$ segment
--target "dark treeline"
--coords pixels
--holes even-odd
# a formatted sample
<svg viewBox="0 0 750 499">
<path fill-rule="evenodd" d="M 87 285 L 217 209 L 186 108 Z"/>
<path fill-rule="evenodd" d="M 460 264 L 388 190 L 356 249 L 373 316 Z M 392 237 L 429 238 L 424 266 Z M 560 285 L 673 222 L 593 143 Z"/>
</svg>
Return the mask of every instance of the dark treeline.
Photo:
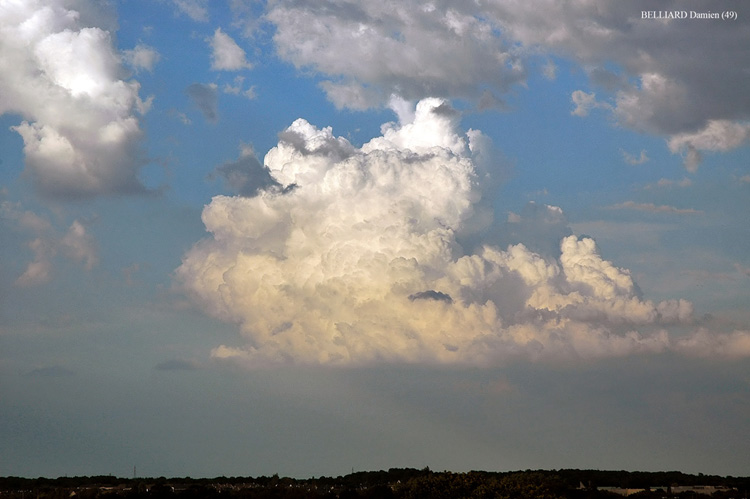
<svg viewBox="0 0 750 499">
<path fill-rule="evenodd" d="M 623 496 L 598 487 L 619 487 L 625 489 L 645 489 L 627 496 L 634 499 L 661 499 L 667 497 L 682 499 L 697 499 L 694 491 L 672 492 L 671 487 L 684 486 L 715 486 L 712 499 L 747 499 L 750 486 L 750 477 L 725 477 L 710 475 L 694 475 L 677 472 L 640 472 L 585 470 L 571 470 L 499 472 L 474 471 L 466 473 L 434 472 L 428 469 L 393 468 L 387 471 L 357 472 L 343 476 L 297 479 L 275 476 L 267 477 L 168 478 L 121 478 L 109 476 L 38 478 L 0 477 L 0 499 L 245 499 L 268 498 L 397 498 L 402 499 L 433 498 L 568 499 L 615 499 Z"/>
</svg>

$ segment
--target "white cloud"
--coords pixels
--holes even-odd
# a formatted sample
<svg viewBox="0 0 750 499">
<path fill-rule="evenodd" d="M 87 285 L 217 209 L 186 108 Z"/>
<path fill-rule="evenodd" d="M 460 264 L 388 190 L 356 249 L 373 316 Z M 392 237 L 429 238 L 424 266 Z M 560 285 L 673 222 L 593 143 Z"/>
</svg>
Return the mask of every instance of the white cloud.
<svg viewBox="0 0 750 499">
<path fill-rule="evenodd" d="M 23 137 L 26 166 L 37 189 L 44 195 L 62 198 L 93 196 L 102 194 L 144 192 L 144 188 L 136 176 L 143 163 L 139 150 L 141 133 L 135 112 L 145 112 L 148 106 L 138 97 L 139 85 L 136 81 L 122 81 L 120 59 L 113 47 L 110 33 L 103 29 L 82 24 L 80 12 L 66 8 L 63 0 L 32 0 L 7 4 L 0 12 L 0 113 L 19 114 L 24 121 L 12 128 Z"/>
<path fill-rule="evenodd" d="M 175 274 L 183 291 L 209 315 L 239 325 L 246 345 L 217 347 L 212 355 L 259 364 L 284 361 L 344 365 L 391 362 L 490 364 L 516 357 L 547 359 L 609 356 L 673 350 L 678 343 L 659 327 L 692 323 L 692 305 L 683 299 L 655 303 L 642 297 L 629 272 L 601 258 L 593 240 L 564 234 L 555 256 L 538 253 L 517 242 L 503 249 L 487 244 L 470 253 L 457 236 L 476 218 L 482 194 L 470 135 L 459 131 L 457 113 L 444 101 L 428 98 L 417 105 L 413 121 L 383 125 L 383 134 L 358 148 L 326 128 L 320 129 L 299 118 L 281 135 L 279 144 L 266 155 L 264 164 L 281 188 L 262 190 L 252 197 L 216 196 L 204 210 L 203 221 L 211 235 L 187 252 Z M 542 211 L 557 232 L 562 210 L 548 206 Z"/>
<path fill-rule="evenodd" d="M 222 90 L 225 94 L 241 95 L 251 100 L 255 99 L 257 96 L 255 86 L 252 86 L 246 89 L 244 88 L 244 84 L 245 78 L 242 76 L 236 76 L 234 79 L 234 85 L 225 84 Z"/>
<path fill-rule="evenodd" d="M 173 3 L 178 10 L 195 21 L 202 22 L 207 22 L 209 18 L 207 6 L 209 0 L 172 0 Z"/>
<path fill-rule="evenodd" d="M 149 46 L 139 43 L 133 50 L 127 50 L 123 52 L 123 58 L 125 62 L 136 70 L 136 72 L 142 69 L 151 72 L 160 58 L 160 54 L 156 50 Z"/>
<path fill-rule="evenodd" d="M 246 55 L 243 49 L 228 35 L 221 30 L 221 28 L 217 28 L 213 36 L 209 41 L 212 50 L 211 59 L 211 69 L 219 71 L 238 71 L 244 69 L 249 69 L 253 67 L 246 59 Z"/>
</svg>

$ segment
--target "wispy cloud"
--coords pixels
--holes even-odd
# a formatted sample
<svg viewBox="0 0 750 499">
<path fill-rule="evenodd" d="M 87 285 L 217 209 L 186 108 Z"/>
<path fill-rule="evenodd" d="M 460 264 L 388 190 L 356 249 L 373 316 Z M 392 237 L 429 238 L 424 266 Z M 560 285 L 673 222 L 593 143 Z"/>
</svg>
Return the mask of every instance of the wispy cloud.
<svg viewBox="0 0 750 499">
<path fill-rule="evenodd" d="M 180 12 L 186 15 L 195 21 L 202 22 L 206 22 L 209 20 L 208 7 L 208 0 L 172 0 L 173 3 L 178 10 Z"/>
<path fill-rule="evenodd" d="M 77 219 L 73 221 L 64 234 L 60 234 L 61 230 L 53 225 L 47 217 L 23 209 L 20 205 L 5 201 L 0 204 L 0 216 L 14 223 L 15 228 L 31 234 L 33 238 L 26 244 L 33 254 L 33 260 L 28 263 L 24 272 L 17 279 L 15 284 L 24 287 L 36 286 L 48 282 L 52 279 L 55 266 L 53 262 L 56 256 L 60 253 L 70 260 L 84 264 L 85 270 L 90 270 L 98 264 L 98 252 L 96 240 L 86 229 L 88 222 Z"/>
<path fill-rule="evenodd" d="M 255 86 L 251 86 L 248 88 L 244 88 L 244 84 L 245 78 L 242 76 L 236 76 L 234 79 L 234 84 L 225 84 L 222 89 L 225 94 L 241 95 L 251 100 L 255 99 L 257 96 Z"/>
<path fill-rule="evenodd" d="M 659 188 L 671 188 L 676 187 L 681 188 L 685 188 L 689 187 L 693 185 L 693 181 L 686 177 L 679 180 L 668 179 L 664 178 L 660 179 L 655 183 L 646 184 L 643 188 L 647 190 Z"/>
<path fill-rule="evenodd" d="M 648 157 L 645 150 L 641 150 L 640 155 L 638 156 L 632 155 L 626 151 L 621 150 L 622 155 L 625 162 L 630 165 L 638 165 L 643 164 L 649 161 Z"/>
<path fill-rule="evenodd" d="M 625 201 L 625 202 L 609 206 L 608 209 L 619 210 L 631 210 L 644 211 L 654 213 L 688 214 L 699 214 L 703 213 L 702 211 L 689 208 L 679 208 L 667 205 L 658 205 L 651 203 L 639 203 L 632 201 Z"/>
</svg>

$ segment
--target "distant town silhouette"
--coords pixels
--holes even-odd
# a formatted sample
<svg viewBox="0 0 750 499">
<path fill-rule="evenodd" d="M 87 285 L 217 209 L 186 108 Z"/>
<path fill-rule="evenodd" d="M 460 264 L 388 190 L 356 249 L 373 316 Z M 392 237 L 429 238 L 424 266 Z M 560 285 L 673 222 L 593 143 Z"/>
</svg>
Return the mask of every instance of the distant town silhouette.
<svg viewBox="0 0 750 499">
<path fill-rule="evenodd" d="M 561 499 L 604 499 L 625 496 L 635 499 L 658 499 L 673 498 L 694 499 L 698 496 L 709 496 L 713 499 L 747 499 L 750 486 L 750 477 L 741 477 L 687 474 L 675 471 L 663 472 L 638 472 L 565 469 L 557 470 L 532 470 L 509 472 L 474 471 L 458 473 L 446 471 L 436 472 L 429 469 L 393 468 L 386 471 L 360 471 L 341 476 L 298 479 L 275 475 L 258 477 L 174 478 L 121 478 L 110 476 L 41 478 L 0 477 L 0 496 L 5 499 L 226 499 L 283 498 L 446 498 Z"/>
</svg>

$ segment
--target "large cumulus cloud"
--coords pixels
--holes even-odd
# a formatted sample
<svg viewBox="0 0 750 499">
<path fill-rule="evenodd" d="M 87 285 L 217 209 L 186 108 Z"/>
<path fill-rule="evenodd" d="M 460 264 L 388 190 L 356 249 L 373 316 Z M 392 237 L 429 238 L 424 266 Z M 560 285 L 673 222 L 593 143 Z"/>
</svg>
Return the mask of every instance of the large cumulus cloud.
<svg viewBox="0 0 750 499">
<path fill-rule="evenodd" d="M 602 258 L 593 240 L 559 231 L 560 209 L 546 206 L 555 234 L 563 234 L 556 252 L 539 253 L 518 242 L 502 248 L 486 243 L 474 252 L 460 245 L 461 234 L 471 228 L 483 195 L 475 162 L 485 141 L 479 131 L 460 132 L 456 115 L 444 101 L 428 98 L 418 104 L 412 122 L 384 124 L 383 134 L 358 148 L 326 128 L 318 128 L 300 118 L 281 134 L 279 143 L 265 156 L 265 165 L 278 185 L 248 197 L 217 196 L 204 209 L 203 220 L 210 235 L 187 252 L 175 274 L 184 291 L 210 315 L 239 325 L 246 343 L 240 347 L 220 346 L 213 351 L 216 357 L 237 357 L 258 363 L 284 361 L 348 365 L 381 362 L 497 363 L 512 357 L 543 358 L 597 357 L 678 349 L 691 353 L 710 338 L 672 338 L 665 330 L 671 325 L 692 323 L 692 304 L 681 299 L 656 303 L 643 298 L 629 272 Z M 731 343 L 744 341 L 745 332 Z"/>
<path fill-rule="evenodd" d="M 113 193 L 129 193 L 145 191 L 136 174 L 143 163 L 139 150 L 141 134 L 137 114 L 147 111 L 148 103 L 139 98 L 139 83 L 124 79 L 121 56 L 114 49 L 110 31 L 94 25 L 91 19 L 84 19 L 81 12 L 72 6 L 82 3 L 63 0 L 29 0 L 5 2 L 0 10 L 0 114 L 10 113 L 20 116 L 22 121 L 12 129 L 23 137 L 26 166 L 36 186 L 43 195 L 67 198 Z"/>
<path fill-rule="evenodd" d="M 748 2 L 729 1 L 716 5 L 698 0 L 652 2 L 645 0 L 628 1 L 551 0 L 462 2 L 448 1 L 357 2 L 352 0 L 280 0 L 271 4 L 267 17 L 276 27 L 274 38 L 279 54 L 299 67 L 311 68 L 329 77 L 322 85 L 331 100 L 339 106 L 359 108 L 381 105 L 394 93 L 411 100 L 431 95 L 470 98 L 480 106 L 496 105 L 515 83 L 524 82 L 535 57 L 553 55 L 568 58 L 583 67 L 603 100 L 593 100 L 595 94 L 577 90 L 572 93 L 578 114 L 586 114 L 579 98 L 588 97 L 588 108 L 597 107 L 608 110 L 620 125 L 670 138 L 669 149 L 684 156 L 687 169 L 696 169 L 703 151 L 723 151 L 746 143 L 750 134 L 750 98 L 746 89 L 750 85 L 748 45 L 750 38 L 746 20 L 750 14 Z M 641 19 L 641 11 L 654 10 L 735 10 L 738 21 Z M 549 75 L 548 64 L 542 70 Z"/>
</svg>

